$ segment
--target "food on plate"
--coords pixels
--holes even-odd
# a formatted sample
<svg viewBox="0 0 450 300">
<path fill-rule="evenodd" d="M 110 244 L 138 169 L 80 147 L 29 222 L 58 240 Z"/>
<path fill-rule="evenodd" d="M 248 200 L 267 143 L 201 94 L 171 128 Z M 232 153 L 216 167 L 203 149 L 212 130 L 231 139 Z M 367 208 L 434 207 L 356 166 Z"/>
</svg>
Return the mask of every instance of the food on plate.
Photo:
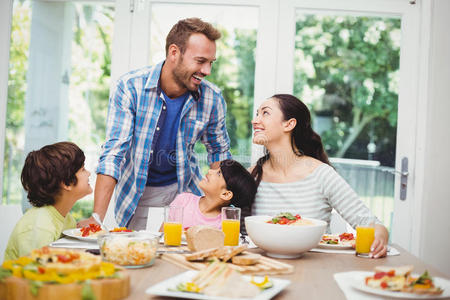
<svg viewBox="0 0 450 300">
<path fill-rule="evenodd" d="M 272 220 L 270 220 L 266 222 L 271 224 L 290 225 L 297 225 L 302 226 L 307 225 L 311 225 L 315 224 L 312 221 L 303 219 L 301 217 L 298 213 L 295 216 L 288 212 L 284 212 L 286 213 L 281 213 L 271 219 Z"/>
<path fill-rule="evenodd" d="M 100 226 L 100 225 L 92 223 L 87 226 L 80 228 L 80 233 L 82 237 L 92 237 L 97 236 L 100 234 L 106 233 L 106 231 L 102 230 Z"/>
<path fill-rule="evenodd" d="M 253 253 L 248 253 L 246 254 L 242 254 L 232 257 L 232 263 L 237 265 L 241 265 L 244 266 L 257 264 L 260 260 L 262 255 Z"/>
<path fill-rule="evenodd" d="M 217 257 L 224 262 L 226 262 L 236 255 L 241 253 L 249 247 L 245 244 L 244 245 L 236 246 L 226 246 L 219 248 L 215 255 Z"/>
<path fill-rule="evenodd" d="M 262 290 L 273 286 L 272 282 L 266 276 L 262 282 L 256 282 L 253 278 L 250 282 L 243 278 L 239 272 L 234 270 L 228 264 L 214 260 L 209 266 L 198 273 L 191 281 L 181 283 L 176 286 L 176 291 L 199 293 L 209 296 L 221 296 L 229 298 L 251 298 L 257 296 Z"/>
<path fill-rule="evenodd" d="M 440 288 L 434 286 L 433 281 L 426 270 L 420 277 L 416 278 L 412 277 L 411 272 L 414 266 L 409 265 L 405 266 L 397 267 L 380 266 L 376 267 L 374 275 L 365 278 L 365 282 L 367 286 L 374 288 L 392 291 L 420 294 L 426 294 L 437 295 L 442 294 L 443 290 Z"/>
<path fill-rule="evenodd" d="M 247 245 L 242 245 L 240 246 L 225 246 L 207 249 L 192 253 L 185 256 L 186 260 L 190 261 L 194 261 L 203 260 L 206 258 L 210 258 L 214 257 L 226 262 L 235 256 L 241 253 L 247 249 Z"/>
<path fill-rule="evenodd" d="M 116 227 L 112 230 L 109 231 L 112 232 L 133 232 L 133 230 L 129 229 L 128 229 L 125 227 Z"/>
<path fill-rule="evenodd" d="M 224 233 L 220 230 L 216 228 L 210 226 L 204 225 L 197 225 L 189 228 L 186 232 L 186 239 L 189 250 L 194 252 L 207 249 L 220 247 L 224 246 L 224 237 L 225 239 Z"/>
<path fill-rule="evenodd" d="M 44 299 L 48 300 L 59 299 L 82 299 L 82 293 L 98 299 L 122 299 L 129 295 L 129 276 L 121 269 L 110 263 L 102 262 L 100 257 L 85 252 L 56 248 L 42 247 L 44 248 L 33 250 L 30 256 L 21 257 L 15 260 L 6 260 L 0 269 L 0 299 L 18 299 L 22 300 L 35 299 Z"/>
<path fill-rule="evenodd" d="M 112 233 L 99 237 L 98 243 L 99 243 L 101 255 L 104 260 L 123 266 L 142 266 L 151 265 L 154 261 L 158 244 L 159 238 L 155 236 L 138 233 L 127 233 L 119 235 Z"/>
<path fill-rule="evenodd" d="M 354 240 L 355 238 L 353 233 L 343 233 L 339 235 L 339 239 L 342 241 L 350 240 Z"/>
<path fill-rule="evenodd" d="M 214 256 L 216 252 L 219 248 L 209 248 L 211 249 L 207 249 L 191 253 L 192 254 L 187 254 L 185 255 L 185 259 L 189 261 L 198 261 L 203 260 L 210 257 L 214 257 Z"/>
<path fill-rule="evenodd" d="M 353 233 L 343 233 L 339 235 L 323 235 L 321 240 L 318 244 L 327 245 L 335 245 L 350 246 L 354 247 L 355 243 L 355 237 Z"/>
</svg>

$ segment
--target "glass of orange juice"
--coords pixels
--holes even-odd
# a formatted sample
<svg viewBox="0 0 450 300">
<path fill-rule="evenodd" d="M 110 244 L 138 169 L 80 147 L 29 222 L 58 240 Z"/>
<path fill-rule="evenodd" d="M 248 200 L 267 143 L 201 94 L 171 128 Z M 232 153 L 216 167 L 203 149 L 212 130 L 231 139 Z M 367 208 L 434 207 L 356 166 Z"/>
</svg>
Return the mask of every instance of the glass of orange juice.
<svg viewBox="0 0 450 300">
<path fill-rule="evenodd" d="M 360 221 L 356 228 L 356 247 L 355 252 L 357 256 L 364 257 L 369 257 L 370 251 L 371 246 L 374 240 L 374 236 L 375 230 L 374 228 L 375 220 L 373 217 L 360 217 Z"/>
<path fill-rule="evenodd" d="M 224 246 L 237 246 L 239 242 L 240 228 L 240 221 L 241 209 L 237 207 L 222 207 L 221 215 L 222 221 L 222 230 L 225 235 Z"/>
<path fill-rule="evenodd" d="M 164 209 L 164 224 L 163 228 L 164 234 L 164 244 L 167 246 L 180 246 L 181 244 L 182 229 L 183 213 L 183 206 L 166 206 Z"/>
</svg>

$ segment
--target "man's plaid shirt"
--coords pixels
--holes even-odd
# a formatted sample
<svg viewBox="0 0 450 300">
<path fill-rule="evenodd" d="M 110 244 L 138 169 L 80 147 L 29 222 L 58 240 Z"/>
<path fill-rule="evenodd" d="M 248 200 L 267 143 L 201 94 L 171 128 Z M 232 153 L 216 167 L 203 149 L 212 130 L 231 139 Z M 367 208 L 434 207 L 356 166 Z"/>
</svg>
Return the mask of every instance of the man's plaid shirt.
<svg viewBox="0 0 450 300">
<path fill-rule="evenodd" d="M 126 226 L 133 215 L 146 186 L 150 156 L 152 152 L 153 139 L 158 126 L 158 121 L 166 106 L 160 91 L 159 80 L 163 62 L 153 67 L 147 67 L 127 73 L 120 78 L 111 94 L 108 111 L 106 135 L 106 141 L 102 148 L 96 173 L 111 176 L 117 180 L 114 196 L 116 200 L 115 212 L 116 220 L 120 226 Z M 209 163 L 231 158 L 229 150 L 229 137 L 225 125 L 226 104 L 221 94 L 220 88 L 203 79 L 197 92 L 191 92 L 183 107 L 176 142 L 176 164 L 179 193 L 187 191 L 198 195 L 202 194 L 197 185 L 201 178 L 200 172 L 194 152 L 194 145 L 199 139 L 207 147 Z"/>
</svg>

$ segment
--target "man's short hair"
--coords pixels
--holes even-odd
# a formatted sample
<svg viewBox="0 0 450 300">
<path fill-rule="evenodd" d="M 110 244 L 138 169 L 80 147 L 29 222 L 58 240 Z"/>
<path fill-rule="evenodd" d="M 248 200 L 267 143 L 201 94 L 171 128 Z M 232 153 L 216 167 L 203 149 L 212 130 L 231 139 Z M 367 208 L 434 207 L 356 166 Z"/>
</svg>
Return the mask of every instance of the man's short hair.
<svg viewBox="0 0 450 300">
<path fill-rule="evenodd" d="M 27 197 L 32 205 L 36 207 L 41 207 L 47 205 L 53 205 L 55 202 L 55 197 L 60 191 L 62 183 L 68 186 L 77 184 L 76 173 L 83 167 L 85 160 L 85 156 L 82 150 L 76 144 L 69 142 L 61 142 L 45 146 L 39 150 L 31 152 L 27 155 L 21 175 L 21 181 L 24 188 L 27 192 Z"/>
<path fill-rule="evenodd" d="M 166 38 L 166 55 L 167 57 L 169 46 L 173 44 L 177 45 L 183 55 L 187 47 L 186 46 L 187 42 L 190 36 L 195 33 L 200 33 L 205 35 L 210 41 L 215 41 L 221 37 L 221 33 L 209 23 L 203 21 L 199 18 L 188 18 L 179 21 L 173 26 Z"/>
</svg>

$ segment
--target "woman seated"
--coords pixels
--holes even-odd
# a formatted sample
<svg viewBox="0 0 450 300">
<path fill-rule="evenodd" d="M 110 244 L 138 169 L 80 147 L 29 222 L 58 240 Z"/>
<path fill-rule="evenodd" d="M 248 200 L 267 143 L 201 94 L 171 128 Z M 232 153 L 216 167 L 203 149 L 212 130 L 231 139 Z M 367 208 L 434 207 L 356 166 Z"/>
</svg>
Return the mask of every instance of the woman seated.
<svg viewBox="0 0 450 300">
<path fill-rule="evenodd" d="M 267 154 L 259 159 L 252 169 L 252 174 L 255 178 L 258 188 L 252 211 L 252 215 L 274 215 L 281 212 L 288 211 L 299 213 L 303 216 L 320 219 L 330 223 L 331 213 L 333 208 L 349 223 L 354 227 L 364 218 L 373 218 L 375 222 L 375 238 L 371 248 L 370 256 L 376 258 L 385 256 L 387 251 L 388 231 L 363 203 L 358 196 L 339 174 L 331 167 L 327 156 L 324 150 L 320 136 L 312 130 L 310 113 L 306 105 L 294 96 L 286 94 L 277 94 L 267 100 L 258 108 L 256 116 L 252 122 L 254 131 L 253 142 L 265 146 Z"/>
</svg>

